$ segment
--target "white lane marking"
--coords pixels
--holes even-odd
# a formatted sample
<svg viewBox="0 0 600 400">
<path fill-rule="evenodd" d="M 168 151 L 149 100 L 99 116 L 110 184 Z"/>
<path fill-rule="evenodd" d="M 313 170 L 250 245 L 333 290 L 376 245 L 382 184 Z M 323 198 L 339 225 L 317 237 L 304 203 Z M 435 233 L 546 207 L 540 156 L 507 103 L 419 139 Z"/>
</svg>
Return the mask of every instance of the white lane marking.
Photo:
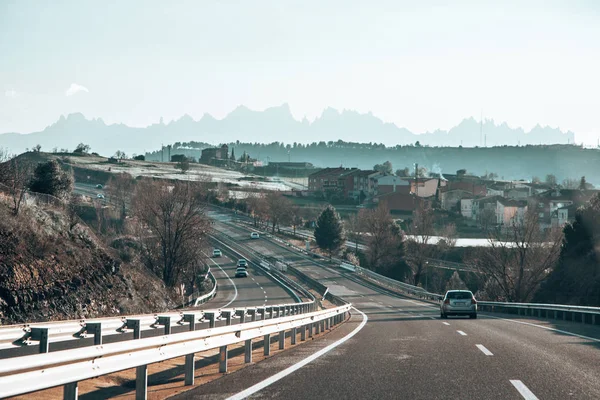
<svg viewBox="0 0 600 400">
<path fill-rule="evenodd" d="M 211 258 L 209 258 L 223 273 L 231 283 L 233 286 L 235 292 L 234 295 L 233 299 L 223 306 L 222 308 L 226 308 L 228 306 L 234 301 L 235 301 L 238 296 L 238 291 L 236 286 L 234 282 L 223 268 Z"/>
<path fill-rule="evenodd" d="M 544 326 L 526 322 L 509 319 L 487 315 L 485 317 L 503 320 L 536 327 L 543 329 L 561 333 L 580 338 L 597 342 L 600 342 L 600 339 L 590 337 L 570 332 L 562 330 Z"/>
<path fill-rule="evenodd" d="M 348 340 L 358 333 L 366 324 L 368 320 L 367 315 L 354 307 L 352 308 L 362 315 L 363 319 L 360 325 L 357 327 L 350 333 L 341 339 L 322 349 L 316 353 L 268 378 L 254 385 L 249 388 L 230 397 L 226 400 L 239 400 L 244 399 L 274 383 L 287 376 L 315 360 Z"/>
<path fill-rule="evenodd" d="M 492 353 L 484 346 L 480 344 L 476 344 L 476 347 L 480 350 L 487 356 L 493 356 L 493 353 Z"/>
<path fill-rule="evenodd" d="M 468 335 L 464 332 L 460 330 L 457 330 L 458 333 L 463 336 L 467 336 Z"/>
<path fill-rule="evenodd" d="M 538 400 L 538 398 L 532 393 L 530 389 L 525 386 L 522 381 L 518 380 L 510 380 L 510 382 L 519 392 L 524 399 L 529 400 Z"/>
<path fill-rule="evenodd" d="M 266 294 L 266 292 L 267 291 L 263 290 L 264 294 Z"/>
<path fill-rule="evenodd" d="M 451 325 L 447 322 L 443 322 L 443 324 L 448 326 Z"/>
<path fill-rule="evenodd" d="M 259 288 L 264 290 L 262 286 L 259 286 L 261 287 Z"/>
</svg>

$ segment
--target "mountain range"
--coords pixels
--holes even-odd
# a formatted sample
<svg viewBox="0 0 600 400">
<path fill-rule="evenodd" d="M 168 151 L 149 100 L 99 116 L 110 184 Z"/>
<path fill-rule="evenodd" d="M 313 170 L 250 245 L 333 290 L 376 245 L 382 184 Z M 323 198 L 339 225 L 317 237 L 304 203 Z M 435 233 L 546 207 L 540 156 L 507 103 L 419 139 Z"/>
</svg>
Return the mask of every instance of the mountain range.
<svg viewBox="0 0 600 400">
<path fill-rule="evenodd" d="M 382 143 L 389 146 L 412 144 L 419 141 L 421 145 L 465 147 L 486 146 L 538 144 L 565 144 L 574 142 L 574 132 L 564 132 L 556 128 L 537 126 L 527 133 L 522 128 L 511 128 L 505 123 L 498 125 L 492 120 L 485 120 L 482 124 L 472 118 L 464 119 L 461 123 L 447 131 L 441 130 L 419 134 L 413 133 L 392 123 L 387 123 L 370 113 L 362 114 L 355 111 L 327 108 L 311 123 L 305 118 L 299 121 L 292 116 L 288 103 L 261 111 L 251 110 L 244 106 L 238 107 L 221 120 L 205 113 L 200 120 L 195 120 L 187 114 L 179 119 L 166 124 L 162 122 L 142 128 L 132 127 L 121 124 L 108 125 L 101 119 L 86 119 L 80 112 L 60 117 L 58 121 L 41 131 L 27 134 L 13 133 L 0 134 L 0 147 L 8 148 L 12 153 L 19 153 L 40 143 L 43 151 L 50 151 L 54 148 L 66 148 L 73 150 L 80 141 L 90 145 L 92 150 L 102 155 L 109 156 L 120 150 L 129 154 L 155 150 L 163 144 L 191 141 L 203 142 L 216 144 L 235 141 L 267 143 L 277 141 L 287 143 L 305 143 L 343 139 L 344 141 Z"/>
</svg>

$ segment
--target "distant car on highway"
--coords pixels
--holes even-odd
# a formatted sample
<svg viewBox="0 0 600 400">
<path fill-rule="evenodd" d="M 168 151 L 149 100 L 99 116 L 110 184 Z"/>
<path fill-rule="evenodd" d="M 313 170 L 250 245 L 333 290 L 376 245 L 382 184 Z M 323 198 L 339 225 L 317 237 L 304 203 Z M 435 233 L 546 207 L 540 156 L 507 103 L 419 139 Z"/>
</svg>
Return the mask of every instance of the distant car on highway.
<svg viewBox="0 0 600 400">
<path fill-rule="evenodd" d="M 239 259 L 237 263 L 237 267 L 246 268 L 247 268 L 247 261 L 244 259 Z"/>
<path fill-rule="evenodd" d="M 102 189 L 103 187 L 103 185 L 99 184 L 98 185 L 97 183 L 96 188 Z"/>
<path fill-rule="evenodd" d="M 236 270 L 235 278 L 236 277 L 248 277 L 248 273 L 246 269 L 247 268 L 242 267 L 238 267 Z"/>
<path fill-rule="evenodd" d="M 222 255 L 222 253 L 220 249 L 214 249 L 213 252 L 213 257 L 221 257 Z"/>
<path fill-rule="evenodd" d="M 105 197 L 103 194 L 99 193 L 97 195 L 98 200 L 99 199 L 104 199 Z"/>
<path fill-rule="evenodd" d="M 252 232 L 250 236 L 252 240 L 253 239 L 258 239 L 259 237 L 259 233 L 257 232 Z"/>
<path fill-rule="evenodd" d="M 477 303 L 472 292 L 467 290 L 451 290 L 446 292 L 441 304 L 440 307 L 441 318 L 444 319 L 451 315 L 469 315 L 469 317 L 473 319 L 477 318 Z"/>
</svg>

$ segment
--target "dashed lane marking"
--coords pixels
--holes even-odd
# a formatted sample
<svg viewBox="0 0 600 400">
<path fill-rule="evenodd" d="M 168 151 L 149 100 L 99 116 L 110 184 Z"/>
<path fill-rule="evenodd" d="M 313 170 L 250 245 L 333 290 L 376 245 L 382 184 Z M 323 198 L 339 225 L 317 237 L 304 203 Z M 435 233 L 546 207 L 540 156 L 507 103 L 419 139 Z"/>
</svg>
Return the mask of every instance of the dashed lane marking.
<svg viewBox="0 0 600 400">
<path fill-rule="evenodd" d="M 476 344 L 476 347 L 480 350 L 487 356 L 493 356 L 493 353 L 492 353 L 484 346 L 480 344 Z"/>
<path fill-rule="evenodd" d="M 600 342 L 600 339 L 582 335 L 562 330 L 549 327 L 521 321 L 493 316 L 489 315 L 485 315 L 486 318 L 492 318 L 512 322 L 531 326 L 536 327 L 543 329 L 561 333 L 572 336 L 580 338 L 597 342 Z"/>
<path fill-rule="evenodd" d="M 468 335 L 464 332 L 460 330 L 457 330 L 458 333 L 463 336 L 467 336 Z"/>
<path fill-rule="evenodd" d="M 451 325 L 447 322 L 443 322 L 443 324 L 448 326 Z"/>
<path fill-rule="evenodd" d="M 529 400 L 538 400 L 538 399 L 531 391 L 522 381 L 518 380 L 510 380 L 510 382 L 519 392 L 524 399 Z"/>
</svg>

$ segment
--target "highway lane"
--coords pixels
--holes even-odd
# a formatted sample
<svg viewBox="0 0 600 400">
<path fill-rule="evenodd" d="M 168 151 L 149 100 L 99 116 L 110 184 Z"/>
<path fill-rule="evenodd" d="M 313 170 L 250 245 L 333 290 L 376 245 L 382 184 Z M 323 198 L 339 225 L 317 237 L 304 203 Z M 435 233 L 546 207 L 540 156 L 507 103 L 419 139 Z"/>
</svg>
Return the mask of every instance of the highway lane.
<svg viewBox="0 0 600 400">
<path fill-rule="evenodd" d="M 478 320 L 455 318 L 439 320 L 439 309 L 429 304 L 388 294 L 384 291 L 357 283 L 346 273 L 333 268 L 320 266 L 266 240 L 253 242 L 253 248 L 266 254 L 282 256 L 304 272 L 329 286 L 331 292 L 347 299 L 368 316 L 368 323 L 353 338 L 320 358 L 258 392 L 256 398 L 305 398 L 315 396 L 334 398 L 406 398 L 416 399 L 449 398 L 508 399 L 529 398 L 560 399 L 569 398 L 600 399 L 600 328 L 568 322 L 544 322 L 521 319 L 517 322 L 498 318 L 499 314 L 480 315 Z M 223 398 L 256 384 L 295 362 L 294 356 L 288 360 L 285 354 L 263 362 L 258 370 L 264 373 L 247 371 L 226 376 L 189 394 L 190 398 Z M 582 334 L 590 339 L 564 334 L 525 323 L 558 328 L 564 331 Z M 243 236 L 246 230 L 228 225 L 225 229 Z M 355 315 L 353 324 L 357 324 L 359 317 Z"/>
<path fill-rule="evenodd" d="M 261 306 L 275 304 L 291 303 L 295 300 L 280 285 L 274 282 L 261 270 L 250 263 L 248 270 L 250 275 L 246 278 L 235 278 L 235 274 L 238 258 L 226 248 L 220 247 L 216 243 L 214 248 L 220 248 L 223 252 L 223 256 L 218 258 L 211 258 L 211 270 L 218 280 L 218 288 L 216 297 L 206 304 L 206 308 L 244 307 L 249 306 Z"/>
</svg>

